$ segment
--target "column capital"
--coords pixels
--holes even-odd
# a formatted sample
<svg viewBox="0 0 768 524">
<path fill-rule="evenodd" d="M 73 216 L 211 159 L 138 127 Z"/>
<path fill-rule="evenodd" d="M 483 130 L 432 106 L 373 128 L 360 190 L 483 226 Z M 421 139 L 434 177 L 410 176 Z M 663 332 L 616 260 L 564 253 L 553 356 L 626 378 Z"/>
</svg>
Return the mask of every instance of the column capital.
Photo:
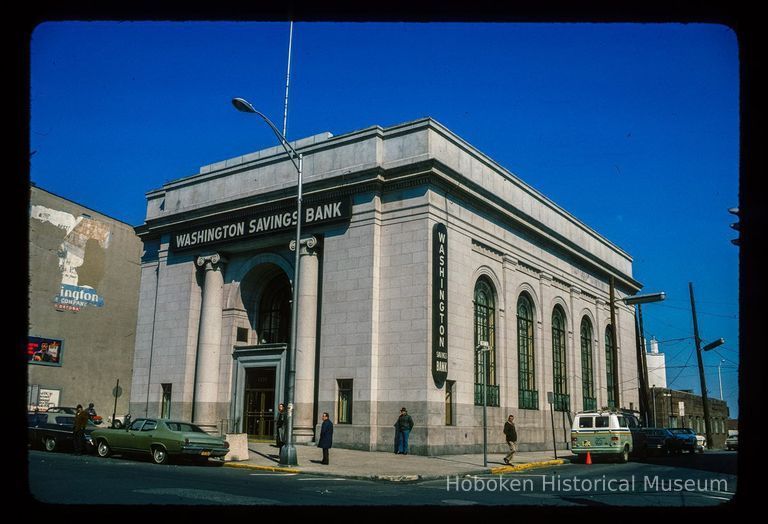
<svg viewBox="0 0 768 524">
<path fill-rule="evenodd" d="M 315 236 L 311 236 L 306 238 L 301 239 L 301 244 L 300 255 L 314 255 L 317 253 L 317 249 L 319 242 Z M 292 240 L 289 245 L 289 249 L 292 251 L 295 251 L 296 240 Z"/>
<path fill-rule="evenodd" d="M 229 261 L 227 259 L 218 253 L 213 253 L 215 254 L 204 256 L 198 256 L 196 260 L 196 265 L 206 271 L 215 270 L 220 270 L 224 264 L 225 264 Z"/>
</svg>

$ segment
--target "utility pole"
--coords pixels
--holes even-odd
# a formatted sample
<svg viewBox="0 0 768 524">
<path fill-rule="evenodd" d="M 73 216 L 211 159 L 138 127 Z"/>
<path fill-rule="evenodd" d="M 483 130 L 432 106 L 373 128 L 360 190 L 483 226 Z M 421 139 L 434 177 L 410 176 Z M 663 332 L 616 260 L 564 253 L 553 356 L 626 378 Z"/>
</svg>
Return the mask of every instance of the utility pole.
<svg viewBox="0 0 768 524">
<path fill-rule="evenodd" d="M 709 406 L 702 355 L 701 342 L 699 335 L 693 287 L 692 283 L 689 282 L 689 289 L 691 302 L 693 323 L 694 334 L 697 358 L 700 377 L 701 392 L 702 396 L 704 412 L 706 439 L 708 448 L 712 449 L 713 444 L 711 430 L 711 426 Z"/>
<path fill-rule="evenodd" d="M 620 389 L 619 385 L 618 364 L 618 346 L 615 311 L 615 278 L 611 275 L 609 278 L 610 321 L 613 346 L 613 364 L 612 368 L 613 378 L 614 400 L 614 407 L 618 409 L 621 405 L 619 395 Z"/>
</svg>

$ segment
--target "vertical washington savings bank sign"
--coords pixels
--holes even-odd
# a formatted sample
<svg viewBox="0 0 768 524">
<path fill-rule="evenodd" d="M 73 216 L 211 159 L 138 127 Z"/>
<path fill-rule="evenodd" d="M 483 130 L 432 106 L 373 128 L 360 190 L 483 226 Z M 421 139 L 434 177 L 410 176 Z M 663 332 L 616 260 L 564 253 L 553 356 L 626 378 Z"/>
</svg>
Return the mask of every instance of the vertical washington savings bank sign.
<svg viewBox="0 0 768 524">
<path fill-rule="evenodd" d="M 437 387 L 441 389 L 447 377 L 448 369 L 447 336 L 447 230 L 444 224 L 438 223 L 433 226 L 433 303 L 432 370 L 433 378 Z"/>
</svg>

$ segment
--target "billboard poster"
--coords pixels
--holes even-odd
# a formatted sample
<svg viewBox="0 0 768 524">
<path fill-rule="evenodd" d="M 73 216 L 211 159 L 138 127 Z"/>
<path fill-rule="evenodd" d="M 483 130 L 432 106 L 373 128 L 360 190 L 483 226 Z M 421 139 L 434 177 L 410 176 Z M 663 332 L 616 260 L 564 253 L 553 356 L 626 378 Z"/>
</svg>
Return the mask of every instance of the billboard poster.
<svg viewBox="0 0 768 524">
<path fill-rule="evenodd" d="M 28 342 L 27 351 L 28 363 L 46 365 L 61 366 L 62 348 L 63 344 L 61 340 L 36 337 L 29 337 Z"/>
</svg>

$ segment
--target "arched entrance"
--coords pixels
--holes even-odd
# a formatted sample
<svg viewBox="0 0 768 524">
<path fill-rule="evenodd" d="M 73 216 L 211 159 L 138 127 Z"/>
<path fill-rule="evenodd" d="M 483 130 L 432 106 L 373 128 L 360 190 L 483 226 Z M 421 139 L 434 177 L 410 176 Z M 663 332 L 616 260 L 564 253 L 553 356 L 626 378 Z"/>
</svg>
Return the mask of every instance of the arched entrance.
<svg viewBox="0 0 768 524">
<path fill-rule="evenodd" d="M 256 335 L 257 345 L 235 348 L 235 358 L 238 371 L 237 395 L 241 400 L 235 408 L 242 422 L 242 431 L 248 434 L 249 438 L 273 440 L 275 432 L 275 417 L 277 405 L 283 398 L 282 392 L 285 354 L 291 331 L 291 306 L 292 290 L 290 282 L 284 270 L 273 264 L 262 264 L 250 271 L 241 283 L 241 297 L 252 328 Z"/>
</svg>

